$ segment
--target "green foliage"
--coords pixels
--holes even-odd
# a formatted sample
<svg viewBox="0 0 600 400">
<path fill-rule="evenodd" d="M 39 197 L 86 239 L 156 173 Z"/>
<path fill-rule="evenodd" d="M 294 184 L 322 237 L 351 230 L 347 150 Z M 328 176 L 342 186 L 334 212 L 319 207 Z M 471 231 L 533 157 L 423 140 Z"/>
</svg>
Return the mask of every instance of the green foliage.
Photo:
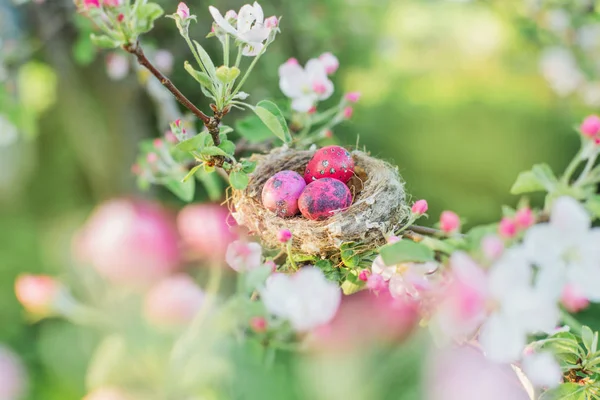
<svg viewBox="0 0 600 400">
<path fill-rule="evenodd" d="M 186 202 L 190 202 L 193 200 L 195 191 L 195 184 L 194 180 L 188 179 L 184 181 L 184 177 L 178 178 L 171 177 L 167 177 L 164 182 L 164 186 L 169 189 L 172 193 L 182 200 Z"/>
<path fill-rule="evenodd" d="M 216 79 L 216 75 L 215 68 L 214 64 L 211 58 L 203 47 L 196 41 L 194 41 L 195 46 L 201 61 L 207 73 L 212 79 Z"/>
<path fill-rule="evenodd" d="M 405 262 L 423 262 L 434 261 L 434 252 L 428 247 L 422 244 L 407 240 L 402 240 L 395 243 L 386 245 L 380 248 L 380 253 L 386 265 L 393 265 Z"/>
<path fill-rule="evenodd" d="M 212 81 L 208 75 L 203 72 L 195 70 L 189 62 L 185 60 L 184 66 L 185 70 L 198 82 L 204 87 L 209 90 L 213 90 L 213 85 Z"/>
<path fill-rule="evenodd" d="M 273 134 L 286 143 L 292 142 L 291 136 L 285 119 L 282 113 L 275 103 L 265 100 L 264 100 L 256 104 L 258 105 L 252 109 L 260 119 L 269 129 Z"/>
<path fill-rule="evenodd" d="M 91 34 L 90 37 L 91 42 L 96 46 L 100 48 L 107 49 L 115 49 L 122 45 L 120 41 L 112 38 L 107 35 L 103 35 Z"/>
<path fill-rule="evenodd" d="M 251 143 L 258 143 L 266 140 L 272 137 L 272 134 L 270 130 L 261 120 L 258 116 L 254 115 L 250 115 L 244 118 L 236 120 L 235 125 L 235 131 Z"/>
<path fill-rule="evenodd" d="M 155 20 L 162 16 L 164 12 L 161 6 L 155 3 L 149 3 L 141 4 L 137 6 L 136 13 L 136 33 L 140 34 L 148 32 L 154 27 Z"/>
<path fill-rule="evenodd" d="M 231 185 L 234 189 L 240 190 L 244 190 L 247 186 L 249 182 L 249 178 L 247 174 L 241 171 L 232 171 L 229 176 L 229 180 Z"/>
<path fill-rule="evenodd" d="M 556 188 L 558 181 L 551 169 L 547 164 L 538 164 L 533 166 L 531 170 L 520 173 L 515 182 L 510 190 L 511 194 L 520 194 L 541 191 L 553 192 Z"/>
<path fill-rule="evenodd" d="M 343 277 L 342 273 L 339 267 L 335 266 L 330 260 L 326 259 L 321 259 L 316 261 L 314 265 L 321 270 L 324 274 L 326 278 L 334 282 L 339 283 Z"/>
</svg>

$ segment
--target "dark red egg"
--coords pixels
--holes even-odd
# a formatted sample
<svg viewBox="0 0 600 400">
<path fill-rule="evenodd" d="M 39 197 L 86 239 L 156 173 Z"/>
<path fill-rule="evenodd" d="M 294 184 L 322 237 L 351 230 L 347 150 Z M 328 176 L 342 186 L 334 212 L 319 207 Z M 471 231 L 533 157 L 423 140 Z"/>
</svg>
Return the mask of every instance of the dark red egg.
<svg viewBox="0 0 600 400">
<path fill-rule="evenodd" d="M 340 181 L 346 183 L 350 180 L 354 173 L 354 161 L 349 151 L 339 146 L 327 146 L 316 151 L 314 155 L 308 163 L 305 171 L 304 178 L 307 184 L 314 181 L 324 178 L 332 178 Z"/>
<path fill-rule="evenodd" d="M 348 208 L 352 203 L 352 195 L 349 188 L 339 180 L 331 178 L 323 178 L 310 183 L 306 187 L 300 196 L 298 203 L 300 211 L 304 217 L 313 220 L 323 220 L 329 218 L 337 211 L 342 211 Z"/>
<path fill-rule="evenodd" d="M 265 184 L 262 191 L 262 200 L 264 207 L 281 217 L 291 217 L 299 213 L 298 204 L 299 197 L 306 185 L 303 178 L 296 171 L 284 170 L 273 175 Z"/>
</svg>

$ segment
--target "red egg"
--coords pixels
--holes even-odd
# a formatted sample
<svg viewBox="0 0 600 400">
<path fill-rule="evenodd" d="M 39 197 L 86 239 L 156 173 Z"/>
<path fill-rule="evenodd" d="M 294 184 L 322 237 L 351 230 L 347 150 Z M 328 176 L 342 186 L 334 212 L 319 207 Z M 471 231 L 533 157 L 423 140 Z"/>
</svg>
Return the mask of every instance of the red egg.
<svg viewBox="0 0 600 400">
<path fill-rule="evenodd" d="M 298 199 L 306 185 L 302 177 L 297 172 L 286 170 L 277 173 L 267 180 L 262 191 L 262 200 L 264 207 L 281 217 L 290 217 L 295 215 L 299 212 L 298 205 Z"/>
<path fill-rule="evenodd" d="M 332 178 L 340 181 L 346 183 L 350 180 L 354 173 L 354 161 L 350 153 L 342 147 L 338 146 L 327 146 L 316 151 L 314 155 L 308 163 L 305 171 L 304 178 L 307 184 L 314 181 L 324 178 Z"/>
<path fill-rule="evenodd" d="M 352 203 L 352 195 L 348 187 L 340 181 L 332 178 L 323 178 L 310 183 L 306 187 L 300 196 L 298 203 L 299 208 L 303 216 L 312 220 L 323 220 L 329 218 L 336 211 L 341 211 L 347 209 Z"/>
</svg>

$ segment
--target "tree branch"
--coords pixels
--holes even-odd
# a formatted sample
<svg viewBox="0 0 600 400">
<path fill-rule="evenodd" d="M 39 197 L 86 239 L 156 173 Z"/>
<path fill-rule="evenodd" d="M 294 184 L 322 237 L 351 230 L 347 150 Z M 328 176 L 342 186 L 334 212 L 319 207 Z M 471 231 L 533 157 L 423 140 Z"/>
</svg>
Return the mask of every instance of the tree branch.
<svg viewBox="0 0 600 400">
<path fill-rule="evenodd" d="M 136 56 L 138 63 L 147 69 L 159 80 L 161 84 L 169 90 L 179 102 L 196 116 L 208 127 L 210 125 L 214 125 L 214 121 L 200 110 L 175 87 L 173 83 L 156 68 L 147 58 L 138 42 L 134 45 L 128 44 L 123 46 L 124 50 Z M 218 145 L 217 140 L 214 145 Z"/>
</svg>

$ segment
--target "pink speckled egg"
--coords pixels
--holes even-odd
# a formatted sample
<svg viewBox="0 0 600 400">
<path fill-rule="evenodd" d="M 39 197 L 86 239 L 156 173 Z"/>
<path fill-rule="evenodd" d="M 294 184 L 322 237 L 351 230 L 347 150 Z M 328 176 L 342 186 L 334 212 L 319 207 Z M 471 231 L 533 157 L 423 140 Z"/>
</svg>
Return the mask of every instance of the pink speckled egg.
<svg viewBox="0 0 600 400">
<path fill-rule="evenodd" d="M 262 191 L 262 200 L 264 207 L 281 217 L 291 217 L 299 213 L 298 202 L 300 195 L 306 186 L 304 179 L 297 172 L 286 170 L 277 173 L 267 180 Z"/>
<path fill-rule="evenodd" d="M 298 201 L 299 208 L 303 216 L 312 220 L 323 220 L 329 218 L 336 211 L 340 211 L 349 207 L 352 203 L 352 195 L 348 187 L 339 180 L 331 178 L 323 178 L 310 183 L 306 187 L 302 193 Z"/>
<path fill-rule="evenodd" d="M 313 157 L 308 163 L 305 171 L 304 178 L 307 184 L 314 181 L 324 178 L 334 178 L 346 184 L 354 174 L 354 161 L 348 151 L 342 147 L 338 146 L 327 146 L 316 151 Z"/>
</svg>

